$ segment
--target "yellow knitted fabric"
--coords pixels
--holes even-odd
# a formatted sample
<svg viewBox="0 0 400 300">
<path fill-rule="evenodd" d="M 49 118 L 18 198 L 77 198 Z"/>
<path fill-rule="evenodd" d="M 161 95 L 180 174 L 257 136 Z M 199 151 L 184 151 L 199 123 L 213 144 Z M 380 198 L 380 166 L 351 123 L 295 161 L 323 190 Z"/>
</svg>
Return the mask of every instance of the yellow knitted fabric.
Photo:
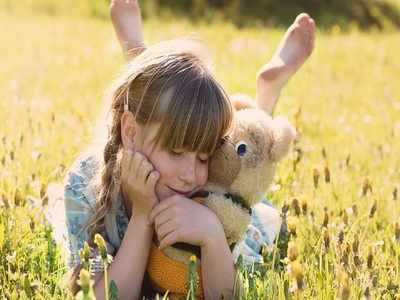
<svg viewBox="0 0 400 300">
<path fill-rule="evenodd" d="M 147 271 L 152 282 L 156 289 L 165 292 L 169 289 L 169 299 L 179 299 L 186 296 L 187 292 L 186 284 L 188 273 L 188 267 L 181 262 L 175 261 L 168 257 L 152 243 L 149 259 L 147 267 Z M 201 273 L 200 263 L 198 269 L 199 278 L 197 299 L 203 299 L 203 293 Z"/>
</svg>

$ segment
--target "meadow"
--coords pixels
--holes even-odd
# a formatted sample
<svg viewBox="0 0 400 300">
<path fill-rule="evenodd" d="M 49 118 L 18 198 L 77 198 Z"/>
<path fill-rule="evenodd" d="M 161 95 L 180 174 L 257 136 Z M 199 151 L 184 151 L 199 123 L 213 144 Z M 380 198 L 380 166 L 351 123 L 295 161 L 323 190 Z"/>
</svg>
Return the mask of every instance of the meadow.
<svg viewBox="0 0 400 300">
<path fill-rule="evenodd" d="M 337 25 L 328 30 L 317 32 L 315 53 L 282 92 L 275 115 L 286 115 L 296 126 L 300 136 L 289 156 L 280 166 L 268 197 L 287 216 L 289 247 L 288 251 L 264 251 L 266 263 L 251 272 L 243 270 L 246 299 L 360 299 L 400 299 L 400 61 L 398 57 L 400 34 L 394 30 L 361 32 L 355 28 L 345 32 Z M 91 141 L 93 128 L 102 110 L 103 93 L 124 65 L 125 61 L 108 20 L 76 15 L 51 16 L 37 12 L 22 11 L 0 11 L 0 120 L 0 297 L 8 299 L 64 299 L 69 297 L 65 282 L 66 269 L 50 229 L 44 224 L 42 212 L 48 199 L 48 188 L 62 181 L 74 159 Z M 171 18 L 146 18 L 144 28 L 148 43 L 185 35 L 196 35 L 205 41 L 214 64 L 216 76 L 229 93 L 242 92 L 255 95 L 255 75 L 259 67 L 269 59 L 283 33 L 282 29 L 251 27 L 239 30 L 227 22 L 217 21 L 209 24 Z"/>
</svg>

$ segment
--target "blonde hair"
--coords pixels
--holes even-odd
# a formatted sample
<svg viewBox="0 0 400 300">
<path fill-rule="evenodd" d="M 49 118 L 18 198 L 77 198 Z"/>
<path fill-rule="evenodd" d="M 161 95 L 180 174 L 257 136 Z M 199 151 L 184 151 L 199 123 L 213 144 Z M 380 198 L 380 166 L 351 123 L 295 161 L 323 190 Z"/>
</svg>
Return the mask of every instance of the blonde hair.
<svg viewBox="0 0 400 300">
<path fill-rule="evenodd" d="M 155 144 L 160 145 L 162 149 L 184 149 L 188 151 L 200 152 L 209 154 L 213 153 L 221 139 L 231 129 L 233 109 L 227 95 L 212 75 L 202 56 L 201 49 L 198 44 L 192 41 L 175 40 L 158 44 L 147 49 L 134 59 L 112 86 L 110 96 L 111 103 L 108 136 L 104 147 L 103 156 L 104 161 L 101 170 L 97 195 L 95 212 L 87 225 L 89 236 L 88 244 L 93 245 L 93 238 L 95 233 L 105 231 L 104 219 L 109 212 L 120 191 L 120 161 L 122 157 L 121 118 L 124 111 L 124 103 L 127 99 L 129 109 L 133 114 L 137 123 L 145 127 L 156 122 L 161 123 L 155 139 Z"/>
</svg>

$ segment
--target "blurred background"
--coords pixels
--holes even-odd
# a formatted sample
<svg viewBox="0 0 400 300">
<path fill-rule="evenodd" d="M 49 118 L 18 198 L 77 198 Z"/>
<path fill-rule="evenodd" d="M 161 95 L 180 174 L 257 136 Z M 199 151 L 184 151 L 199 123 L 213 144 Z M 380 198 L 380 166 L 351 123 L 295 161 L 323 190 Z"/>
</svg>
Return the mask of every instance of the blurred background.
<svg viewBox="0 0 400 300">
<path fill-rule="evenodd" d="M 208 48 L 213 61 L 216 76 L 228 93 L 243 92 L 255 96 L 255 77 L 259 68 L 269 60 L 288 26 L 292 23 L 298 13 L 305 11 L 315 19 L 317 25 L 316 46 L 312 55 L 284 89 L 275 113 L 287 116 L 297 129 L 300 137 L 288 157 L 280 164 L 272 189 L 267 196 L 276 207 L 289 215 L 295 234 L 289 237 L 298 249 L 299 273 L 307 284 L 303 286 L 303 299 L 361 299 L 400 299 L 400 155 L 400 0 L 262 0 L 258 1 L 240 0 L 142 0 L 141 5 L 144 18 L 144 35 L 148 45 L 166 39 L 192 35 L 200 37 Z M 71 165 L 91 141 L 97 122 L 102 116 L 104 92 L 126 63 L 109 19 L 108 0 L 0 0 L 0 299 L 66 299 L 68 294 L 65 283 L 66 267 L 53 237 L 53 233 L 43 220 L 43 213 L 48 209 L 49 201 L 63 194 L 63 181 Z M 287 255 L 283 250 L 272 262 L 271 253 L 265 252 L 265 269 L 253 277 L 247 277 L 246 299 L 289 299 L 292 293 L 293 274 L 280 264 Z"/>
<path fill-rule="evenodd" d="M 142 10 L 144 17 L 172 15 L 181 18 L 187 18 L 194 21 L 200 21 L 227 20 L 239 27 L 259 25 L 276 26 L 282 26 L 286 27 L 291 24 L 294 15 L 304 11 L 312 15 L 318 24 L 320 29 L 326 29 L 338 24 L 342 28 L 357 27 L 364 30 L 373 28 L 378 29 L 400 27 L 400 1 L 396 0 L 296 0 L 292 1 L 264 0 L 247 1 L 243 0 L 179 0 L 175 1 L 165 0 L 150 0 L 142 2 Z M 23 11 L 39 12 L 50 16 L 65 15 L 90 16 L 102 19 L 108 19 L 108 0 L 69 1 L 63 0 L 26 0 L 22 1 L 0 0 L 0 8 L 6 12 Z"/>
</svg>

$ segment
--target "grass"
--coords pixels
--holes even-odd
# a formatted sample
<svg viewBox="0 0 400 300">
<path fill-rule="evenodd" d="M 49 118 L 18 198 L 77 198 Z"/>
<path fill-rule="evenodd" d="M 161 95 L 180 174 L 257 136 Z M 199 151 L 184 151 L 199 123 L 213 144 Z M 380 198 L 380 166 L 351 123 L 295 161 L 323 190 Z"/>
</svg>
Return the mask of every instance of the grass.
<svg viewBox="0 0 400 300">
<path fill-rule="evenodd" d="M 321 299 L 357 298 L 369 293 L 372 298 L 392 299 L 400 294 L 400 233 L 395 237 L 395 224 L 400 222 L 399 190 L 400 186 L 400 92 L 399 33 L 389 32 L 357 32 L 341 33 L 339 26 L 328 32 L 318 32 L 317 45 L 314 54 L 283 92 L 276 113 L 287 115 L 300 131 L 300 138 L 288 158 L 281 165 L 275 179 L 274 192 L 269 193 L 270 199 L 279 207 L 288 208 L 290 236 L 291 242 L 289 252 L 297 250 L 299 254 L 294 261 L 284 260 L 283 269 L 273 267 L 273 256 L 278 261 L 277 253 L 264 253 L 267 263 L 252 274 L 244 271 L 246 299 L 316 298 Z M 0 118 L 2 122 L 0 136 L 0 292 L 1 298 L 16 299 L 67 298 L 67 292 L 64 282 L 66 270 L 58 249 L 51 238 L 51 231 L 44 225 L 40 207 L 46 199 L 45 191 L 51 182 L 61 182 L 68 168 L 81 150 L 89 143 L 93 126 L 102 106 L 102 94 L 124 63 L 110 23 L 95 18 L 60 16 L 56 18 L 37 13 L 0 11 L 1 42 L 0 53 Z M 145 23 L 145 33 L 149 43 L 196 32 L 209 47 L 217 77 L 229 93 L 244 92 L 255 95 L 255 72 L 269 58 L 283 31 L 271 29 L 250 28 L 239 30 L 227 23 L 217 22 L 210 26 L 201 23 L 194 25 L 186 21 L 149 19 Z"/>
</svg>

